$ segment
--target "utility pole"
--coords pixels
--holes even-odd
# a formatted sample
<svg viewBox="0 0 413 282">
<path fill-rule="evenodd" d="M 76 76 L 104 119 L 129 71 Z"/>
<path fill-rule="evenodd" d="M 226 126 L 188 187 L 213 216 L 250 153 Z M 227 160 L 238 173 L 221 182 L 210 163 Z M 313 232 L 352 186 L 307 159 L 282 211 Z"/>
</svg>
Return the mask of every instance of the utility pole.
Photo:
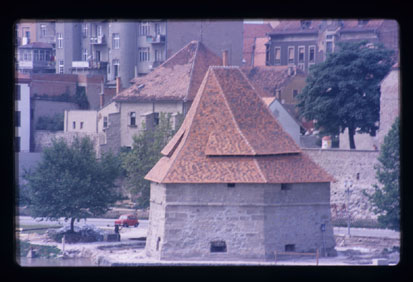
<svg viewBox="0 0 413 282">
<path fill-rule="evenodd" d="M 347 210 L 346 208 L 347 214 L 347 232 L 349 237 L 351 236 L 350 231 L 350 214 L 349 210 L 350 200 L 350 195 L 351 191 L 350 188 L 351 188 L 353 183 L 352 182 L 351 180 L 345 180 L 345 184 L 347 199 Z"/>
</svg>

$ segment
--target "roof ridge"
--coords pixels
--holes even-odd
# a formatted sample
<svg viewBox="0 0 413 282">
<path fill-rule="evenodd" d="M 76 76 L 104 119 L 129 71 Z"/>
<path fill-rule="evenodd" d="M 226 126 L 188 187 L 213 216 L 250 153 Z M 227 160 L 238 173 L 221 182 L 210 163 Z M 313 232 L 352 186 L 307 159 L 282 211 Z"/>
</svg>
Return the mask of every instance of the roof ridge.
<svg viewBox="0 0 413 282">
<path fill-rule="evenodd" d="M 176 52 L 170 57 L 157 67 L 160 67 L 167 63 L 168 62 L 169 62 L 175 57 L 183 50 L 192 44 L 197 43 L 195 42 L 199 43 L 198 41 L 194 40 L 191 41 Z"/>
<path fill-rule="evenodd" d="M 226 107 L 228 108 L 232 119 L 237 129 L 241 136 L 244 140 L 248 146 L 254 154 L 255 155 L 257 154 L 255 150 L 243 133 L 238 124 L 234 116 L 230 106 L 229 104 L 222 88 L 219 81 L 216 76 L 212 68 L 212 70 L 213 74 L 218 86 L 220 90 L 220 94 L 223 96 Z"/>
<path fill-rule="evenodd" d="M 200 46 L 200 42 L 199 41 L 195 41 L 198 43 L 196 43 L 197 45 L 194 56 L 194 59 L 192 63 L 190 74 L 188 86 L 186 93 L 186 95 L 184 97 L 184 102 L 186 102 L 189 95 L 189 92 L 191 88 L 192 83 L 193 73 L 197 59 L 198 51 Z M 191 43 L 193 42 L 192 40 Z"/>
</svg>

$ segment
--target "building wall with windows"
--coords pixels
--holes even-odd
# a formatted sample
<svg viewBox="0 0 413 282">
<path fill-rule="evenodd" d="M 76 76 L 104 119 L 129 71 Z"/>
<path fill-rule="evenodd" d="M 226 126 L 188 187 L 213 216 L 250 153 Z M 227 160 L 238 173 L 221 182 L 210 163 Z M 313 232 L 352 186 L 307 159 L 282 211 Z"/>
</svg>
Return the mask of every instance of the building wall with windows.
<svg viewBox="0 0 413 282">
<path fill-rule="evenodd" d="M 91 132 L 98 133 L 97 126 L 97 111 L 81 110 L 69 110 L 71 111 L 64 110 L 64 132 Z"/>
<path fill-rule="evenodd" d="M 19 81 L 15 84 L 15 115 L 14 119 L 15 129 L 15 152 L 30 152 L 30 136 L 31 128 L 30 105 L 30 91 L 29 82 Z"/>
</svg>

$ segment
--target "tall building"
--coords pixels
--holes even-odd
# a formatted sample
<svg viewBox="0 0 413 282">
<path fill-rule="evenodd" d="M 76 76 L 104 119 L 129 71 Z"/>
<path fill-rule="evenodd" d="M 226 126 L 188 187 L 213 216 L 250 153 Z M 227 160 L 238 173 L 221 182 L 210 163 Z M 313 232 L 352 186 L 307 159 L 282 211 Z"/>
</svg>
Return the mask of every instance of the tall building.
<svg viewBox="0 0 413 282">
<path fill-rule="evenodd" d="M 100 74 L 104 75 L 106 84 L 115 86 L 116 77 L 120 77 L 123 89 L 129 87 L 133 78 L 147 74 L 180 49 L 193 40 L 198 40 L 218 55 L 227 50 L 229 64 L 240 65 L 242 57 L 243 27 L 242 21 L 206 21 L 145 20 L 133 21 L 111 20 L 85 20 L 83 21 L 56 21 L 55 29 L 56 33 L 56 73 L 73 73 Z"/>
</svg>

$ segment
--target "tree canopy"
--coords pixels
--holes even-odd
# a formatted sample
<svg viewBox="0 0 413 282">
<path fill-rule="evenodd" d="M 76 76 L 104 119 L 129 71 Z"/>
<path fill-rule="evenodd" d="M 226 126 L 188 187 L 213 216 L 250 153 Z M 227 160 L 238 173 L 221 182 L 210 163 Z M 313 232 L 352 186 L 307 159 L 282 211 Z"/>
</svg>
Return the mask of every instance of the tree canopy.
<svg viewBox="0 0 413 282">
<path fill-rule="evenodd" d="M 379 164 L 375 167 L 376 171 L 376 178 L 382 186 L 374 185 L 375 193 L 368 195 L 373 207 L 373 211 L 377 214 L 379 214 L 378 221 L 382 227 L 398 230 L 400 229 L 400 193 L 399 189 L 400 167 L 400 155 L 399 130 L 400 122 L 398 117 L 396 119 L 390 130 L 384 139 L 380 154 L 378 158 Z"/>
<path fill-rule="evenodd" d="M 170 114 L 160 113 L 159 120 L 159 124 L 153 128 L 144 130 L 138 135 L 133 137 L 133 142 L 132 149 L 128 152 L 122 153 L 122 165 L 126 173 L 126 181 L 128 189 L 132 195 L 136 196 L 138 205 L 143 208 L 149 207 L 150 186 L 150 182 L 144 179 L 145 176 L 149 171 L 159 160 L 162 156 L 161 151 L 176 132 L 171 125 Z M 176 126 L 177 129 L 182 121 L 182 116 L 180 116 Z M 144 123 L 143 126 L 145 128 Z"/>
<path fill-rule="evenodd" d="M 369 133 L 374 136 L 378 126 L 380 107 L 380 83 L 388 73 L 393 63 L 393 51 L 387 49 L 381 44 L 374 44 L 363 41 L 359 42 L 339 42 L 335 53 L 329 54 L 323 63 L 313 65 L 307 78 L 306 85 L 301 93 L 297 96 L 300 115 L 308 120 L 316 120 L 316 128 L 325 133 L 336 135 L 348 128 L 349 134 L 350 148 L 355 150 L 354 136 L 355 132 L 364 133 Z"/>
<path fill-rule="evenodd" d="M 117 191 L 114 183 L 120 172 L 120 163 L 118 159 L 110 154 L 104 155 L 98 160 L 92 142 L 88 137 L 83 138 L 75 138 L 69 146 L 63 139 L 53 140 L 52 145 L 44 150 L 42 160 L 34 170 L 28 171 L 23 176 L 27 183 L 25 188 L 28 194 L 28 205 L 33 217 L 43 217 L 54 221 L 63 216 L 66 220 L 71 219 L 71 229 L 73 232 L 73 225 L 75 220 L 104 214 L 114 202 L 121 198 Z"/>
</svg>

